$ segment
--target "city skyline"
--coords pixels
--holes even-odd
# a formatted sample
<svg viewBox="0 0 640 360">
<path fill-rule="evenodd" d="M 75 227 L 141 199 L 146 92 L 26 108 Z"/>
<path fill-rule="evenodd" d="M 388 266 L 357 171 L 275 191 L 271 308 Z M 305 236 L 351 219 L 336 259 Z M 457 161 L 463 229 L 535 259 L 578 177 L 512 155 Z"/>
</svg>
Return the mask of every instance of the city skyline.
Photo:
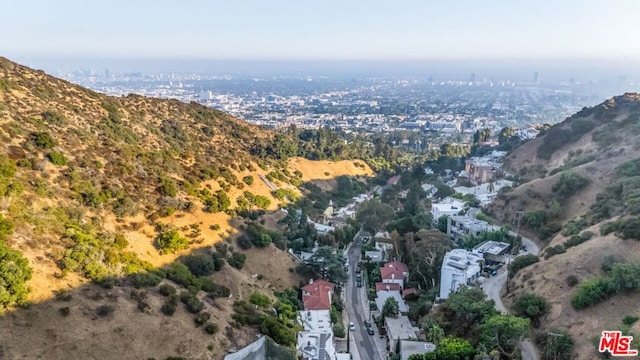
<svg viewBox="0 0 640 360">
<path fill-rule="evenodd" d="M 207 1 L 192 1 L 186 6 L 168 1 L 138 1 L 133 3 L 117 0 L 99 7 L 75 0 L 52 2 L 28 0 L 7 4 L 2 8 L 5 16 L 0 28 L 1 33 L 12 35 L 0 41 L 0 53 L 4 56 L 20 59 L 52 57 L 58 58 L 178 59 L 323 61 L 366 60 L 380 61 L 453 60 L 485 60 L 498 59 L 520 61 L 566 59 L 621 61 L 634 64 L 640 61 L 640 48 L 633 46 L 635 14 L 640 12 L 640 4 L 634 1 L 545 1 L 522 3 L 495 0 L 482 2 L 466 1 L 452 3 L 407 1 L 401 4 L 379 1 L 324 2 L 274 1 L 270 2 L 252 1 L 237 2 Z"/>
</svg>

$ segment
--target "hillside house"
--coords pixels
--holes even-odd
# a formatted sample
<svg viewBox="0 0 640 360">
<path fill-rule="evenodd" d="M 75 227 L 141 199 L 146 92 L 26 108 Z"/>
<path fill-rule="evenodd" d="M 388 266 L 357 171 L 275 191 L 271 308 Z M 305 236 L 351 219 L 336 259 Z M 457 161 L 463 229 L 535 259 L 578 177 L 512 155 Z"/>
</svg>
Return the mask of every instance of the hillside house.
<svg viewBox="0 0 640 360">
<path fill-rule="evenodd" d="M 391 351 L 395 352 L 396 348 L 399 344 L 399 341 L 402 340 L 417 339 L 417 333 L 419 329 L 413 327 L 408 317 L 406 316 L 399 316 L 396 318 L 386 317 L 384 321 L 387 332 L 388 342 L 388 347 Z"/>
<path fill-rule="evenodd" d="M 447 299 L 450 293 L 457 291 L 462 286 L 467 286 L 471 285 L 473 281 L 479 277 L 481 272 L 481 264 L 484 260 L 482 254 L 472 252 L 462 249 L 455 249 L 446 253 L 443 260 L 441 271 L 440 296 L 441 299 Z"/>
<path fill-rule="evenodd" d="M 452 241 L 457 242 L 472 236 L 477 237 L 482 236 L 483 233 L 491 231 L 500 231 L 500 226 L 491 225 L 485 221 L 467 216 L 456 216 L 458 215 L 448 217 L 447 230 L 447 234 Z"/>
<path fill-rule="evenodd" d="M 437 203 L 433 203 L 431 207 L 431 212 L 434 223 L 437 223 L 438 219 L 443 216 L 451 216 L 456 215 L 462 210 L 464 210 L 466 205 L 464 201 L 450 197 L 448 197 Z"/>
<path fill-rule="evenodd" d="M 399 262 L 395 262 L 385 263 L 383 267 L 380 268 L 381 277 L 383 283 L 397 283 L 402 289 L 404 286 L 404 280 L 409 274 L 407 265 Z"/>
<path fill-rule="evenodd" d="M 311 279 L 308 284 L 302 287 L 302 299 L 305 310 L 331 310 L 331 300 L 335 284 L 322 280 L 315 280 Z"/>
</svg>

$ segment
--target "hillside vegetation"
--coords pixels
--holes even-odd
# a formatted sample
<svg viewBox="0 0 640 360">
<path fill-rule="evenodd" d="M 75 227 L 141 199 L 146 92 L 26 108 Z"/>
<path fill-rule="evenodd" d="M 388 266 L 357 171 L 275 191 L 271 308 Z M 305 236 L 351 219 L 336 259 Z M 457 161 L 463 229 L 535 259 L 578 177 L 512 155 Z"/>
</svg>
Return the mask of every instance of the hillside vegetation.
<svg viewBox="0 0 640 360">
<path fill-rule="evenodd" d="M 350 146 L 332 137 L 331 132 L 319 132 L 312 152 L 303 140 L 253 126 L 220 111 L 198 105 L 131 95 L 120 97 L 105 96 L 0 58 L 0 262 L 0 312 L 7 312 L 0 320 L 0 356 L 55 359 L 80 358 L 164 358 L 173 354 L 195 358 L 219 358 L 228 348 L 242 346 L 255 339 L 255 330 L 241 325 L 251 325 L 285 344 L 292 340 L 288 317 L 270 319 L 268 310 L 251 310 L 251 322 L 230 316 L 248 308 L 237 301 L 249 301 L 254 292 L 268 294 L 269 302 L 291 316 L 294 308 L 286 296 L 275 299 L 272 292 L 299 285 L 301 279 L 291 271 L 297 263 L 272 244 L 278 236 L 256 224 L 259 216 L 306 195 L 302 183 L 317 181 L 330 182 L 341 176 L 370 176 L 374 173 L 363 160 L 341 160 L 353 156 Z M 248 247 L 235 246 L 236 233 L 250 230 Z M 266 226 L 277 221 L 277 214 L 266 214 L 259 219 Z M 325 160 L 318 164 L 295 155 Z M 241 221 L 242 215 L 257 221 Z M 297 147 L 290 151 L 282 150 L 289 145 Z"/>
<path fill-rule="evenodd" d="M 546 299 L 552 305 L 549 313 L 541 322 L 536 340 L 543 348 L 548 345 L 546 331 L 553 329 L 565 329 L 572 335 L 579 359 L 592 359 L 598 355 L 594 345 L 603 330 L 620 329 L 627 333 L 638 334 L 639 326 L 635 320 L 640 314 L 637 307 L 640 296 L 637 285 L 638 263 L 640 256 L 640 211 L 638 205 L 640 182 L 640 94 L 623 94 L 592 108 L 586 108 L 562 122 L 549 128 L 537 138 L 524 144 L 507 157 L 504 168 L 520 181 L 520 186 L 502 191 L 490 209 L 492 214 L 516 227 L 519 222 L 521 232 L 539 239 L 543 248 L 539 261 L 520 270 L 515 276 L 508 299 L 533 293 Z M 518 221 L 516 212 L 522 212 Z"/>
</svg>

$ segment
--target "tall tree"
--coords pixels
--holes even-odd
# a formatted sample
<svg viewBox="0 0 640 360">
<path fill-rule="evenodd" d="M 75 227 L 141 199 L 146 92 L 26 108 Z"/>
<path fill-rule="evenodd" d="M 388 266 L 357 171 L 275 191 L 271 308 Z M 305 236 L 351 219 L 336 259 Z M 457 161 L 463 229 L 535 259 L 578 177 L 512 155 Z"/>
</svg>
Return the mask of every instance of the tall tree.
<svg viewBox="0 0 640 360">
<path fill-rule="evenodd" d="M 382 309 L 382 314 L 385 318 L 388 317 L 396 318 L 399 316 L 400 312 L 399 305 L 397 301 L 392 297 L 390 297 L 386 299 Z"/>
<path fill-rule="evenodd" d="M 443 258 L 445 253 L 451 249 L 450 242 L 445 234 L 434 230 L 426 230 L 422 229 L 413 236 L 409 237 L 411 244 L 407 244 L 408 253 L 405 257 L 410 269 L 411 279 L 416 282 L 422 288 L 431 288 L 436 286 L 436 281 L 439 277 Z"/>
<path fill-rule="evenodd" d="M 363 225 L 364 229 L 374 233 L 384 229 L 386 224 L 393 216 L 394 212 L 393 208 L 377 199 L 373 199 L 362 203 L 356 216 L 357 221 Z"/>
<path fill-rule="evenodd" d="M 481 334 L 482 340 L 488 349 L 496 349 L 506 356 L 511 358 L 515 356 L 518 350 L 516 345 L 529 335 L 530 327 L 530 323 L 529 319 L 506 315 L 499 314 L 491 317 L 481 326 Z"/>
<path fill-rule="evenodd" d="M 313 274 L 322 276 L 322 278 L 328 281 L 336 283 L 343 283 L 346 279 L 346 274 L 341 260 L 332 247 L 328 246 L 323 246 L 318 248 L 314 254 L 309 259 L 309 260 L 298 265 L 298 272 L 308 275 L 312 275 Z"/>
</svg>

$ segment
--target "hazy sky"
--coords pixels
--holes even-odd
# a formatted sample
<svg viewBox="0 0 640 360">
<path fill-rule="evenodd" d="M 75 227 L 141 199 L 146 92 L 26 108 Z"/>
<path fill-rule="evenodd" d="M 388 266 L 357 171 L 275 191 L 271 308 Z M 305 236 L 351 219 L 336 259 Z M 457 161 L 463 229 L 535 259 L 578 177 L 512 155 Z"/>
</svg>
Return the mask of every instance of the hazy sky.
<svg viewBox="0 0 640 360">
<path fill-rule="evenodd" d="M 8 57 L 48 56 L 59 57 L 122 58 L 156 58 L 333 60 L 482 59 L 596 58 L 640 60 L 640 0 L 474 0 L 440 1 L 344 0 L 229 0 L 225 1 L 197 0 L 111 0 L 107 1 L 77 0 L 8 0 L 1 6 L 0 37 L 0 55 Z"/>
</svg>

